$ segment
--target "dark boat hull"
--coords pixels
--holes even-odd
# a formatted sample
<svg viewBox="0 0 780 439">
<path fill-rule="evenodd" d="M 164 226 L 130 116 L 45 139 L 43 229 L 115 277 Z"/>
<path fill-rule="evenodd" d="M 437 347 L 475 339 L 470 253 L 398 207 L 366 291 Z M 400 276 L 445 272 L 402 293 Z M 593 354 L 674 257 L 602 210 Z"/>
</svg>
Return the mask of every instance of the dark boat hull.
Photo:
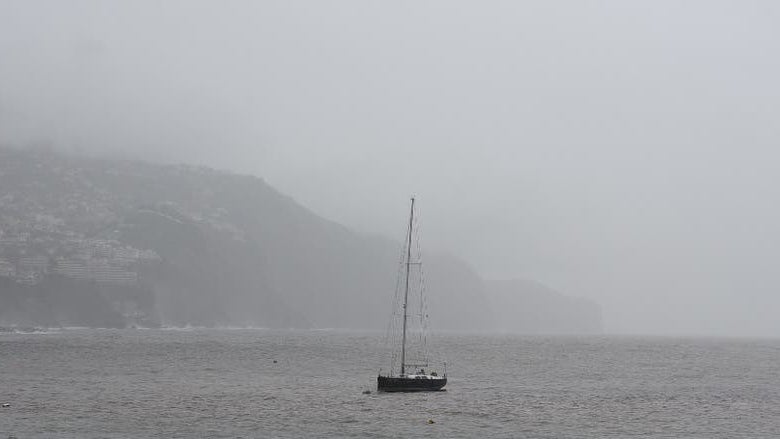
<svg viewBox="0 0 780 439">
<path fill-rule="evenodd" d="M 435 378 L 431 379 L 425 378 L 393 377 L 378 376 L 378 391 L 389 392 L 408 392 L 431 391 L 440 391 L 447 383 L 447 378 Z"/>
</svg>

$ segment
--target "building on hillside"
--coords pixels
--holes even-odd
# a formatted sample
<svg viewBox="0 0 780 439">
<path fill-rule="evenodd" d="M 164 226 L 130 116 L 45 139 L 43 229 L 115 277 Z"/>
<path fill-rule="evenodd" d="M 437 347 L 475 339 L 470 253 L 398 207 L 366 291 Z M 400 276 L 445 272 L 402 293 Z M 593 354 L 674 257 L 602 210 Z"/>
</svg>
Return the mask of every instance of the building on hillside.
<svg viewBox="0 0 780 439">
<path fill-rule="evenodd" d="M 0 277 L 15 277 L 16 273 L 16 268 L 14 264 L 4 258 L 0 258 Z"/>
<path fill-rule="evenodd" d="M 65 276 L 77 279 L 89 279 L 90 277 L 89 271 L 84 260 L 75 259 L 60 257 L 55 260 L 53 272 Z"/>
<path fill-rule="evenodd" d="M 131 265 L 137 262 L 140 257 L 140 250 L 130 247 L 121 247 L 114 249 L 113 261 L 119 264 L 124 266 Z"/>
<path fill-rule="evenodd" d="M 34 285 L 40 282 L 43 276 L 40 272 L 35 271 L 19 270 L 15 276 L 15 280 L 20 283 L 28 285 Z"/>
<path fill-rule="evenodd" d="M 49 271 L 49 257 L 46 255 L 35 255 L 33 256 L 26 256 L 19 259 L 18 266 L 20 272 L 36 272 L 42 274 L 47 274 Z"/>
</svg>

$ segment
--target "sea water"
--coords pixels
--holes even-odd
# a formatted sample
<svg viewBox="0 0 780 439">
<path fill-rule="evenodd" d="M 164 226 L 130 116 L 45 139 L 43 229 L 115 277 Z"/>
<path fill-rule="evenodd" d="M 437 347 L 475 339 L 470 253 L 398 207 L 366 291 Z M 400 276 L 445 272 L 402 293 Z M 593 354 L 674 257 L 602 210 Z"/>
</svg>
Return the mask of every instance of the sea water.
<svg viewBox="0 0 780 439">
<path fill-rule="evenodd" d="M 376 375 L 380 367 L 388 368 L 382 334 L 328 331 L 216 330 L 101 330 L 75 329 L 49 332 L 0 332 L 0 402 L 11 406 L 0 408 L 0 438 L 319 438 L 365 437 L 516 438 L 743 438 L 780 437 L 780 339 L 661 338 L 600 336 L 564 337 L 473 335 L 432 335 L 433 356 L 447 361 L 448 382 L 445 393 L 376 393 Z"/>
</svg>

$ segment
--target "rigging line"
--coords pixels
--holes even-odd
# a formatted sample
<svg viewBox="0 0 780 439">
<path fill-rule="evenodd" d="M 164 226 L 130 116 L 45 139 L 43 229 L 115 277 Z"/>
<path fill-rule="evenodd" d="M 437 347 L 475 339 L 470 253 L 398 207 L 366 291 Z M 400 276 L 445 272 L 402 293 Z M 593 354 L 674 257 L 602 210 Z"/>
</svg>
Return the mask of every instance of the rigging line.
<svg viewBox="0 0 780 439">
<path fill-rule="evenodd" d="M 394 375 L 394 366 L 397 362 L 399 354 L 398 347 L 394 342 L 398 329 L 398 323 L 400 300 L 401 284 L 401 280 L 404 268 L 404 257 L 407 252 L 406 249 L 407 244 L 405 240 L 400 247 L 399 256 L 397 265 L 395 289 L 389 321 L 386 330 L 384 340 L 384 351 L 390 356 L 390 366 L 389 371 L 391 376 Z"/>
<path fill-rule="evenodd" d="M 397 309 L 399 301 L 400 287 L 400 278 L 403 267 L 403 254 L 400 259 L 401 259 L 398 263 L 396 275 L 396 281 L 394 294 L 390 317 L 390 322 L 388 326 L 392 325 L 394 321 L 393 316 L 397 315 Z M 405 248 L 403 248 L 401 253 L 405 253 Z"/>
<path fill-rule="evenodd" d="M 420 330 L 418 334 L 418 341 L 417 352 L 418 358 L 422 360 L 421 363 L 428 363 L 427 338 L 427 307 L 425 293 L 424 270 L 422 262 L 421 237 L 420 229 L 421 225 L 419 209 L 418 207 L 415 226 L 417 230 L 415 242 L 416 258 L 418 262 L 418 277 L 417 281 L 419 294 L 419 310 L 418 317 Z"/>
<path fill-rule="evenodd" d="M 422 357 L 425 363 L 428 363 L 429 359 L 429 353 L 427 349 L 427 343 L 429 326 L 430 322 L 428 317 L 426 288 L 424 267 L 421 263 L 419 266 L 419 279 L 420 301 L 420 324 L 421 328 L 420 335 L 420 339 L 422 350 Z M 421 242 L 419 230 L 419 223 L 416 243 L 418 258 L 422 262 L 422 257 Z M 420 216 L 418 208 L 418 221 Z"/>
<path fill-rule="evenodd" d="M 408 301 L 411 254 L 414 213 L 415 198 L 411 197 L 410 214 L 408 229 L 407 246 L 404 295 L 403 310 L 403 328 L 401 350 L 401 360 L 400 364 L 401 370 L 401 375 L 403 376 L 405 372 L 405 363 L 406 345 L 407 329 L 408 307 Z"/>
</svg>

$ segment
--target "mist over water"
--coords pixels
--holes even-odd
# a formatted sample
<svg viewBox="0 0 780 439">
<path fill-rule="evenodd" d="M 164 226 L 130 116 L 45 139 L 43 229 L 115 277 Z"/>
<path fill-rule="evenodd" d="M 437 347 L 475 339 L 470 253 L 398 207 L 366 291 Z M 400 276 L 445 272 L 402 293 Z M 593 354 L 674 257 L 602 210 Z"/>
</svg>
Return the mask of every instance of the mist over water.
<svg viewBox="0 0 780 439">
<path fill-rule="evenodd" d="M 568 294 L 598 301 L 608 333 L 778 335 L 780 222 L 777 139 L 780 112 L 779 5 L 769 1 L 616 2 L 392 2 L 181 2 L 7 1 L 0 2 L 0 144 L 24 147 L 48 146 L 84 154 L 204 165 L 256 175 L 320 215 L 361 232 L 402 239 L 407 196 L 418 195 L 425 252 L 442 250 L 464 259 L 486 279 L 531 279 Z"/>
</svg>

